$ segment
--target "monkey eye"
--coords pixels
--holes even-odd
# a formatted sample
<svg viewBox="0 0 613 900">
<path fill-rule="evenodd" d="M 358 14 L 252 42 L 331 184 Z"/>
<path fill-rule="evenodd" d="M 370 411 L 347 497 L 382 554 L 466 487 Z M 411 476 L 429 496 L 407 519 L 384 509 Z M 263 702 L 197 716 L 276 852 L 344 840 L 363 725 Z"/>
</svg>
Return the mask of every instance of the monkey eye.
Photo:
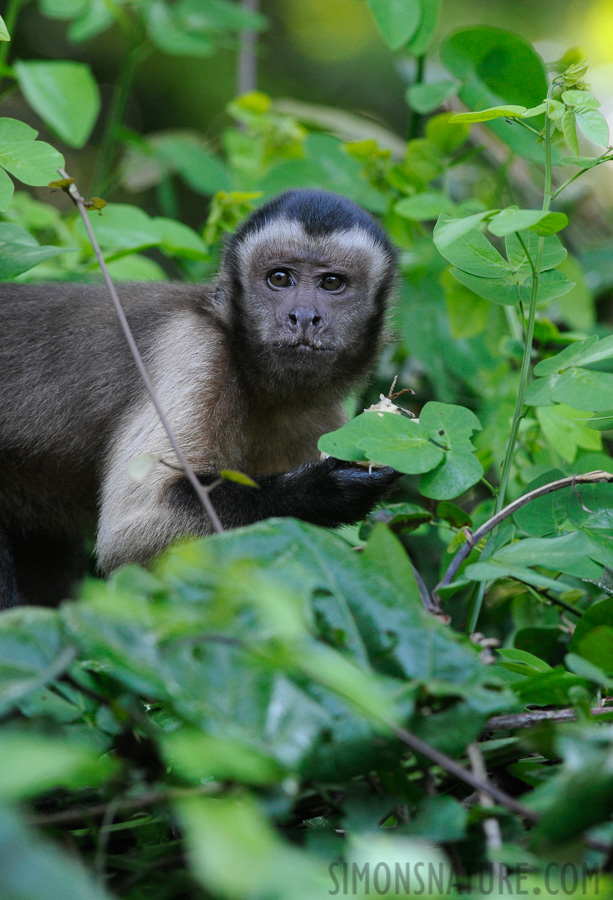
<svg viewBox="0 0 613 900">
<path fill-rule="evenodd" d="M 345 286 L 345 280 L 342 276 L 334 274 L 325 274 L 320 281 L 320 286 L 325 290 L 331 292 L 339 291 L 341 289 Z"/>
<path fill-rule="evenodd" d="M 294 284 L 292 277 L 289 271 L 285 269 L 277 269 L 270 272 L 267 277 L 267 283 L 274 288 L 283 288 L 288 287 Z"/>
</svg>

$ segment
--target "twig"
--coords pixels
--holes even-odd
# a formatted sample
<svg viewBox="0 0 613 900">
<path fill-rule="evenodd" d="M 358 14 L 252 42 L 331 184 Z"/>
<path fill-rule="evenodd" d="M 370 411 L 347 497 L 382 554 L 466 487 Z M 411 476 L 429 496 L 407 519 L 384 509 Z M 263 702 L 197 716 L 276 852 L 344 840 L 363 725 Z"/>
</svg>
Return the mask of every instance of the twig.
<svg viewBox="0 0 613 900">
<path fill-rule="evenodd" d="M 509 809 L 516 814 L 533 823 L 538 822 L 542 815 L 521 803 L 501 789 L 487 781 L 478 777 L 453 759 L 427 743 L 406 729 L 399 726 L 391 725 L 392 729 L 395 735 L 412 750 L 424 756 L 453 776 L 472 787 L 476 791 L 487 794 L 499 804 Z"/>
<path fill-rule="evenodd" d="M 160 791 L 153 790 L 136 797 L 121 799 L 116 798 L 107 803 L 100 803 L 82 807 L 68 809 L 53 813 L 42 813 L 29 818 L 29 824 L 33 826 L 44 827 L 77 826 L 83 824 L 90 824 L 92 819 L 104 819 L 108 817 L 111 809 L 114 817 L 120 813 L 136 812 L 160 803 L 165 803 L 186 796 L 213 796 L 228 788 L 221 783 L 211 783 L 193 788 L 176 788 Z"/>
<path fill-rule="evenodd" d="M 499 820 L 494 817 L 485 818 L 482 824 L 487 847 L 489 851 L 499 851 L 503 844 Z M 478 742 L 471 742 L 467 748 L 467 753 L 473 774 L 484 782 L 488 784 L 488 775 Z M 485 808 L 491 808 L 494 804 L 492 797 L 483 791 L 479 791 L 479 803 Z M 498 878 L 502 877 L 507 869 L 499 861 L 491 864 L 492 870 Z"/>
<path fill-rule="evenodd" d="M 515 714 L 492 716 L 485 724 L 483 731 L 488 732 L 499 730 L 514 730 L 520 728 L 527 728 L 545 721 L 560 722 L 574 721 L 577 717 L 576 710 L 569 708 L 555 710 L 533 710 Z M 590 710 L 590 715 L 594 717 L 613 713 L 613 706 L 594 708 Z"/>
<path fill-rule="evenodd" d="M 519 509 L 536 499 L 547 494 L 579 484 L 613 483 L 613 474 L 601 470 L 597 470 L 586 474 L 567 477 L 541 486 L 521 496 L 498 512 L 475 531 L 459 549 L 449 565 L 443 578 L 433 591 L 433 598 L 435 603 L 440 603 L 439 590 L 450 584 L 453 580 L 463 562 L 480 540 L 495 528 L 505 519 L 512 515 Z"/>
<path fill-rule="evenodd" d="M 189 481 L 201 502 L 209 518 L 213 528 L 218 533 L 224 530 L 206 491 L 200 483 L 193 469 L 182 452 L 168 420 L 161 406 L 144 364 L 110 275 L 95 235 L 86 213 L 85 202 L 73 180 L 68 175 L 61 167 L 58 171 L 62 179 L 70 182 L 65 189 L 77 207 L 85 226 L 91 244 L 101 269 L 107 287 L 112 299 L 120 324 L 134 360 L 157 413 L 180 463 L 185 476 Z"/>
<path fill-rule="evenodd" d="M 240 39 L 240 48 L 238 57 L 237 90 L 238 95 L 255 91 L 257 86 L 257 46 L 258 34 L 253 31 L 242 31 Z M 259 11 L 260 0 L 242 0 L 242 8 L 246 11 L 255 13 Z"/>
<path fill-rule="evenodd" d="M 481 779 L 450 757 L 430 745 L 406 729 L 388 722 L 388 726 L 398 738 L 415 752 L 421 754 L 450 774 L 479 792 L 487 794 L 498 803 L 533 824 L 539 822 L 543 814 L 526 806 L 487 780 Z M 608 855 L 612 849 L 610 845 L 600 840 L 583 835 L 582 839 L 585 846 Z"/>
</svg>

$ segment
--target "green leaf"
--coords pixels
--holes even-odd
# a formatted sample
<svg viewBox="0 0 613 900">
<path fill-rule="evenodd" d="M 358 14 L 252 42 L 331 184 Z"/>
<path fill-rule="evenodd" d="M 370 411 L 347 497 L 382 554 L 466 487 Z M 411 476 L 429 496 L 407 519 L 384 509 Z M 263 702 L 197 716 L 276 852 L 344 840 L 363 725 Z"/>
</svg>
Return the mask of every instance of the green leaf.
<svg viewBox="0 0 613 900">
<path fill-rule="evenodd" d="M 456 95 L 460 83 L 452 79 L 438 82 L 432 83 L 420 83 L 412 85 L 407 89 L 406 96 L 407 101 L 410 107 L 420 114 L 426 114 L 431 112 L 436 109 L 447 100 Z"/>
<path fill-rule="evenodd" d="M 558 403 L 553 406 L 537 407 L 536 414 L 543 433 L 553 450 L 560 454 L 562 458 L 568 462 L 573 462 L 580 448 L 597 451 L 602 448 L 602 438 L 598 432 L 584 427 L 585 414 L 578 410 L 570 407 L 563 403 Z"/>
<path fill-rule="evenodd" d="M 434 37 L 438 23 L 442 0 L 420 0 L 421 13 L 419 26 L 407 45 L 407 49 L 413 56 L 418 57 L 425 55 Z"/>
<path fill-rule="evenodd" d="M 207 260 L 211 257 L 207 247 L 197 233 L 187 226 L 172 219 L 161 217 L 156 217 L 152 220 L 158 232 L 161 249 L 173 256 L 190 259 Z"/>
<path fill-rule="evenodd" d="M 529 229 L 540 235 L 551 235 L 565 227 L 568 223 L 568 217 L 563 213 L 549 212 L 545 213 L 541 210 L 521 210 L 516 207 L 508 207 L 493 217 L 488 224 L 488 230 L 498 236 L 505 236 L 511 233 Z"/>
<path fill-rule="evenodd" d="M 436 219 L 440 214 L 449 212 L 454 208 L 454 204 L 443 191 L 427 191 L 402 199 L 395 204 L 394 211 L 400 216 L 417 221 L 426 221 Z"/>
<path fill-rule="evenodd" d="M 97 84 L 88 66 L 82 63 L 57 61 L 30 61 L 15 63 L 15 71 L 20 88 L 29 104 L 58 135 L 63 140 L 71 146 L 79 148 L 85 145 L 97 119 L 100 107 L 100 98 Z"/>
<path fill-rule="evenodd" d="M 435 226 L 433 236 L 436 245 L 440 252 L 444 254 L 444 250 L 452 244 L 473 230 L 477 225 L 497 211 L 490 210 L 474 214 L 470 216 L 459 218 L 443 214 L 439 218 Z"/>
<path fill-rule="evenodd" d="M 503 578 L 511 578 L 541 588 L 546 588 L 558 595 L 573 589 L 571 584 L 540 574 L 529 568 L 500 561 L 490 559 L 486 561 L 468 565 L 464 571 L 465 577 L 477 581 L 488 581 Z"/>
<path fill-rule="evenodd" d="M 552 399 L 559 403 L 565 403 L 578 409 L 596 412 L 608 410 L 613 406 L 613 373 L 599 372 L 576 367 L 572 367 L 561 374 L 552 389 L 551 394 Z"/>
<path fill-rule="evenodd" d="M 602 411 L 600 415 L 594 416 L 584 423 L 586 428 L 593 429 L 597 431 L 607 431 L 613 429 L 613 409 Z"/>
<path fill-rule="evenodd" d="M 575 107 L 581 109 L 596 109 L 602 104 L 592 94 L 587 91 L 579 90 L 567 90 L 562 93 L 561 100 L 568 106 Z"/>
<path fill-rule="evenodd" d="M 513 306 L 521 299 L 520 287 L 512 279 L 479 277 L 468 273 L 456 267 L 452 267 L 450 271 L 453 277 L 480 297 L 500 305 Z"/>
<path fill-rule="evenodd" d="M 153 44 L 160 50 L 171 55 L 205 58 L 213 54 L 215 48 L 215 44 L 210 34 L 189 30 L 184 24 L 177 13 L 177 8 L 170 6 L 161 0 L 153 0 L 144 7 L 146 19 L 148 34 Z"/>
<path fill-rule="evenodd" d="M 0 279 L 8 279 L 25 272 L 41 262 L 67 252 L 75 252 L 70 248 L 47 246 L 40 246 L 28 232 L 18 226 L 6 223 L 0 223 Z"/>
<path fill-rule="evenodd" d="M 571 151 L 575 156 L 579 156 L 579 146 L 576 129 L 576 115 L 573 110 L 568 108 L 564 110 L 562 121 L 562 129 L 565 141 Z"/>
<path fill-rule="evenodd" d="M 457 113 L 452 116 L 450 122 L 456 122 L 475 123 L 488 121 L 500 118 L 513 117 L 521 117 L 527 110 L 525 106 L 510 105 L 493 107 L 475 112 Z"/>
<path fill-rule="evenodd" d="M 364 413 L 349 422 L 339 430 L 322 436 L 318 443 L 318 449 L 336 458 L 360 461 L 370 461 L 391 466 L 409 474 L 417 474 L 427 471 L 437 465 L 443 457 L 443 451 L 429 440 L 427 431 L 418 422 L 393 413 L 380 413 L 372 411 Z"/>
<path fill-rule="evenodd" d="M 506 236 L 505 241 L 507 257 L 513 270 L 531 273 L 531 269 L 526 252 L 530 254 L 533 264 L 535 264 L 536 258 L 537 244 L 539 239 L 533 231 L 527 231 L 521 234 L 522 244 L 518 234 L 512 233 Z M 567 252 L 556 235 L 545 236 L 541 266 L 541 271 L 547 271 L 560 265 L 567 258 Z"/>
<path fill-rule="evenodd" d="M 5 802 L 20 801 L 46 791 L 60 787 L 82 788 L 103 782 L 113 771 L 114 767 L 109 756 L 104 760 L 99 760 L 99 755 L 87 747 L 81 747 L 70 742 L 44 734 L 12 732 L 3 728 L 0 744 L 0 799 Z"/>
<path fill-rule="evenodd" d="M 367 0 L 369 6 L 379 29 L 385 41 L 392 50 L 397 50 L 406 45 L 411 38 L 415 35 L 420 24 L 422 13 L 420 0 Z"/>
<path fill-rule="evenodd" d="M 73 855 L 47 840 L 43 840 L 36 831 L 29 829 L 16 813 L 4 808 L 0 812 L 0 896 L 5 900 L 100 900 L 112 900 L 111 896 L 86 871 Z"/>
<path fill-rule="evenodd" d="M 591 141 L 599 146 L 607 147 L 609 144 L 609 129 L 607 121 L 603 115 L 597 109 L 587 109 L 576 111 L 576 123 L 586 137 Z"/>
<path fill-rule="evenodd" d="M 501 105 L 522 106 L 529 110 L 540 105 L 547 93 L 547 79 L 543 62 L 528 42 L 516 34 L 495 28 L 477 27 L 454 32 L 443 41 L 440 52 L 442 60 L 453 76 L 463 82 L 459 94 L 464 104 L 471 110 L 480 110 Z M 487 126 L 520 155 L 538 162 L 543 160 L 543 148 L 536 136 L 518 125 L 500 119 L 489 122 Z M 538 131 L 544 119 L 536 119 L 534 126 Z"/>
<path fill-rule="evenodd" d="M 0 15 L 0 41 L 10 41 L 10 36 L 7 28 L 3 18 Z"/>
<path fill-rule="evenodd" d="M 444 460 L 434 469 L 421 476 L 419 484 L 420 493 L 426 497 L 443 500 L 456 498 L 478 482 L 483 475 L 483 467 L 474 453 L 460 451 L 447 454 Z"/>
<path fill-rule="evenodd" d="M 19 141 L 0 141 L 0 166 L 24 183 L 30 185 L 45 185 L 58 178 L 58 168 L 64 165 L 64 157 L 50 145 L 44 142 L 31 140 Z"/>
<path fill-rule="evenodd" d="M 13 182 L 4 170 L 0 169 L 0 213 L 6 210 L 13 196 L 14 190 Z"/>
<path fill-rule="evenodd" d="M 569 490 L 556 491 L 533 500 L 514 514 L 514 520 L 519 527 L 531 535 L 540 536 L 559 532 L 568 518 L 568 504 Z M 553 469 L 542 474 L 529 484 L 523 493 L 526 494 L 537 488 L 565 477 L 565 473 L 559 469 Z"/>
<path fill-rule="evenodd" d="M 510 272 L 509 264 L 482 233 L 476 230 L 472 230 L 462 234 L 452 242 L 448 243 L 448 236 L 449 232 L 445 232 L 445 237 L 442 244 L 437 238 L 437 232 L 435 226 L 434 237 L 434 242 L 441 253 L 447 260 L 460 269 L 473 275 L 489 278 L 495 278 L 498 272 L 501 279 Z M 446 217 L 441 216 L 439 222 Z"/>
</svg>

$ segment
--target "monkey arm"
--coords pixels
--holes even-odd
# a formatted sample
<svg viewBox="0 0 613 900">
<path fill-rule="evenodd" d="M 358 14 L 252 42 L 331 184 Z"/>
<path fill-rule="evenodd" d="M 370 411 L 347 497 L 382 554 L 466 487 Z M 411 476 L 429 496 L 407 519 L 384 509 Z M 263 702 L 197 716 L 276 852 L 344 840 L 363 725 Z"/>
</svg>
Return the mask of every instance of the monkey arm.
<svg viewBox="0 0 613 900">
<path fill-rule="evenodd" d="M 362 519 L 402 474 L 390 468 L 368 469 L 337 459 L 329 458 L 324 460 L 303 464 L 287 472 L 255 478 L 258 489 L 226 481 L 212 490 L 211 500 L 224 527 L 231 528 L 243 526 L 270 517 L 294 517 L 322 526 L 335 528 Z M 187 480 L 179 479 L 167 487 L 167 498 L 174 507 L 180 509 L 183 516 L 193 516 L 195 510 L 202 516 L 200 504 Z M 215 480 L 213 476 L 200 476 L 201 483 L 210 484 Z"/>
</svg>

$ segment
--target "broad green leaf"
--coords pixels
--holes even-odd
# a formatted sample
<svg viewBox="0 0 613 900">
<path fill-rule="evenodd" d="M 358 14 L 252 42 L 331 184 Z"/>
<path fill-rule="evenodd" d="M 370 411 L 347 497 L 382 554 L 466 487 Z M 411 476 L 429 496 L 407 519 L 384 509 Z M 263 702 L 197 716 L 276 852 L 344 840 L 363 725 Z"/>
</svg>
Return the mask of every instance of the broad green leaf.
<svg viewBox="0 0 613 900">
<path fill-rule="evenodd" d="M 407 50 L 415 57 L 419 57 L 425 55 L 434 37 L 438 23 L 442 0 L 420 0 L 420 22 L 417 29 L 411 38 L 407 46 Z"/>
<path fill-rule="evenodd" d="M 586 679 L 568 672 L 560 667 L 554 670 L 533 675 L 521 681 L 514 682 L 511 686 L 524 706 L 529 704 L 537 706 L 568 705 L 576 688 L 583 688 L 588 695 L 590 686 Z"/>
<path fill-rule="evenodd" d="M 535 366 L 534 374 L 539 377 L 562 373 L 565 369 L 591 359 L 592 349 L 597 355 L 600 350 L 600 343 L 596 335 L 592 335 L 584 341 L 571 344 L 559 353 L 552 357 L 541 361 Z"/>
<path fill-rule="evenodd" d="M 71 42 L 75 44 L 92 39 L 111 26 L 116 20 L 113 13 L 117 14 L 117 7 L 110 6 L 105 0 L 91 0 L 72 22 L 68 30 L 68 36 Z"/>
<path fill-rule="evenodd" d="M 613 627 L 606 625 L 598 625 L 582 638 L 576 642 L 577 650 L 578 654 L 599 668 L 609 676 L 613 675 Z"/>
<path fill-rule="evenodd" d="M 39 0 L 39 4 L 42 12 L 45 16 L 52 18 L 65 19 L 70 19 L 83 13 L 89 4 L 89 0 Z"/>
<path fill-rule="evenodd" d="M 246 745 L 239 740 L 206 734 L 198 729 L 186 726 L 164 736 L 161 742 L 162 751 L 167 762 L 172 770 L 191 783 L 202 784 L 205 780 L 216 779 L 226 781 L 245 782 L 249 784 L 265 784 L 277 782 L 283 777 L 284 771 L 277 761 Z"/>
<path fill-rule="evenodd" d="M 452 116 L 450 121 L 472 123 L 484 122 L 500 118 L 513 117 L 521 117 L 527 110 L 525 106 L 510 105 L 502 106 L 493 107 L 474 112 L 457 113 Z"/>
<path fill-rule="evenodd" d="M 577 652 L 578 645 L 588 635 L 596 629 L 602 626 L 606 626 L 613 629 L 613 598 L 608 598 L 594 604 L 585 611 L 576 625 L 569 648 L 573 652 Z"/>
<path fill-rule="evenodd" d="M 36 139 L 38 132 L 24 122 L 11 118 L 5 117 L 0 119 L 0 143 L 6 141 L 12 142 L 15 141 L 33 141 Z"/>
<path fill-rule="evenodd" d="M 30 61 L 15 63 L 15 70 L 19 86 L 29 104 L 54 131 L 69 145 L 78 148 L 83 147 L 87 141 L 97 119 L 100 107 L 100 98 L 97 84 L 88 66 L 82 63 L 57 61 Z"/>
<path fill-rule="evenodd" d="M 579 146 L 576 128 L 576 115 L 573 110 L 566 108 L 563 114 L 562 121 L 562 129 L 565 140 L 570 150 L 575 156 L 579 156 Z"/>
<path fill-rule="evenodd" d="M 80 788 L 99 784 L 112 774 L 114 768 L 110 756 L 103 760 L 89 748 L 76 745 L 66 739 L 54 738 L 46 734 L 27 734 L 3 729 L 0 744 L 0 799 L 4 802 L 21 801 L 46 791 L 60 787 Z"/>
<path fill-rule="evenodd" d="M 596 412 L 608 410 L 613 406 L 613 373 L 599 372 L 577 367 L 572 367 L 563 372 L 552 389 L 551 396 L 553 400 L 559 403 L 565 403 L 578 409 Z"/>
<path fill-rule="evenodd" d="M 7 208 L 13 196 L 14 190 L 13 182 L 4 170 L 0 169 L 0 211 L 4 212 Z"/>
<path fill-rule="evenodd" d="M 476 276 L 453 266 L 450 270 L 453 277 L 480 297 L 500 305 L 513 306 L 521 299 L 520 287 L 509 278 L 489 278 Z"/>
<path fill-rule="evenodd" d="M 158 49 L 171 55 L 205 58 L 213 54 L 216 45 L 209 33 L 191 30 L 179 19 L 177 7 L 172 7 L 161 0 L 153 0 L 144 7 L 149 38 Z"/>
<path fill-rule="evenodd" d="M 490 308 L 489 303 L 481 297 L 476 295 L 448 273 L 444 273 L 441 279 L 444 287 L 446 309 L 451 336 L 457 341 L 463 338 L 471 338 L 483 333 L 488 323 Z M 500 280 L 495 280 L 498 285 Z"/>
<path fill-rule="evenodd" d="M 231 187 L 231 179 L 229 171 L 220 158 L 208 149 L 199 136 L 191 132 L 171 132 L 152 135 L 149 142 L 155 153 L 171 171 L 177 172 L 191 188 L 206 195 L 215 194 L 220 191 L 228 191 Z"/>
<path fill-rule="evenodd" d="M 457 451 L 446 454 L 444 459 L 435 469 L 422 475 L 419 484 L 420 493 L 426 497 L 442 500 L 457 498 L 480 480 L 483 475 L 483 467 L 474 453 L 463 451 Z"/>
<path fill-rule="evenodd" d="M 429 432 L 431 437 L 438 442 L 445 444 L 452 449 L 460 449 L 464 450 L 472 448 L 471 439 L 474 433 L 482 428 L 480 421 L 472 411 L 464 407 L 440 402 L 431 401 L 426 403 L 421 412 L 419 422 L 423 429 Z"/>
<path fill-rule="evenodd" d="M 493 217 L 488 223 L 488 230 L 498 236 L 505 236 L 513 232 L 518 232 L 529 229 L 540 235 L 551 235 L 565 227 L 569 223 L 566 215 L 562 213 L 545 213 L 541 210 L 521 210 L 516 207 L 508 207 Z"/>
<path fill-rule="evenodd" d="M 491 216 L 496 210 L 485 211 L 461 218 L 457 218 L 444 214 L 441 215 L 435 226 L 433 234 L 434 241 L 441 254 L 449 246 L 471 231 L 485 219 Z"/>
<path fill-rule="evenodd" d="M 464 572 L 465 577 L 477 581 L 492 581 L 502 578 L 513 578 L 521 582 L 548 589 L 557 595 L 572 590 L 572 584 L 554 579 L 549 576 L 542 575 L 529 568 L 489 558 L 486 562 L 478 562 L 467 566 Z"/>
<path fill-rule="evenodd" d="M 514 519 L 518 526 L 530 535 L 539 536 L 555 533 L 561 530 L 568 517 L 568 502 L 569 490 L 559 490 L 533 500 L 514 514 Z M 526 494 L 537 488 L 565 477 L 565 473 L 559 469 L 554 469 L 546 472 L 535 479 L 527 487 L 524 492 Z"/>
<path fill-rule="evenodd" d="M 0 41 L 10 41 L 10 36 L 7 28 L 3 18 L 0 15 Z"/>
<path fill-rule="evenodd" d="M 573 289 L 574 283 L 562 272 L 558 270 L 549 270 L 547 271 L 541 271 L 538 285 L 537 298 L 537 302 L 548 301 L 565 295 Z M 530 274 L 520 286 L 519 293 L 519 297 L 525 304 L 529 304 L 531 297 L 533 282 L 533 278 Z"/>
<path fill-rule="evenodd" d="M 507 235 L 505 239 L 506 252 L 512 269 L 517 271 L 522 270 L 528 274 L 532 271 L 526 254 L 527 250 L 534 265 L 536 258 L 537 244 L 539 239 L 533 231 L 526 231 L 521 234 L 521 238 L 526 249 L 522 245 L 518 235 L 514 233 Z M 545 236 L 541 266 L 541 271 L 547 271 L 560 265 L 567 258 L 567 252 L 556 235 Z"/>
<path fill-rule="evenodd" d="M 427 471 L 437 465 L 443 456 L 443 451 L 429 440 L 428 431 L 417 422 L 393 413 L 365 412 L 349 422 L 339 430 L 322 436 L 318 443 L 318 449 L 336 458 L 361 461 L 370 461 L 391 466 L 409 474 L 417 474 Z"/>
<path fill-rule="evenodd" d="M 0 811 L 0 896 L 5 900 L 100 900 L 112 900 L 111 896 L 85 869 L 70 852 L 65 851 L 47 839 L 43 839 L 36 830 L 29 829 L 19 815 L 3 807 Z"/>
<path fill-rule="evenodd" d="M 0 166 L 24 183 L 30 185 L 45 185 L 58 178 L 58 168 L 64 165 L 64 157 L 50 145 L 44 142 L 31 140 L 15 141 L 0 141 Z"/>
<path fill-rule="evenodd" d="M 6 223 L 0 223 L 0 279 L 8 279 L 25 272 L 41 262 L 67 252 L 75 252 L 70 248 L 66 248 L 50 246 L 40 246 L 28 232 L 18 226 Z"/>
<path fill-rule="evenodd" d="M 207 260 L 210 256 L 208 249 L 198 234 L 187 226 L 172 219 L 161 217 L 156 217 L 152 220 L 158 231 L 161 249 L 174 256 L 191 259 Z"/>
<path fill-rule="evenodd" d="M 587 535 L 579 530 L 554 537 L 534 537 L 514 542 L 497 551 L 488 559 L 488 563 L 492 563 L 515 566 L 539 566 L 581 578 L 598 578 L 602 570 L 601 565 L 591 560 L 597 550 Z"/>
<path fill-rule="evenodd" d="M 393 50 L 397 50 L 404 46 L 415 35 L 420 24 L 422 13 L 420 0 L 367 0 L 369 6 L 379 29 L 389 47 Z"/>
<path fill-rule="evenodd" d="M 451 243 L 441 246 L 437 240 L 435 229 L 434 241 L 442 255 L 455 266 L 473 275 L 489 278 L 495 278 L 497 273 L 501 279 L 510 272 L 509 264 L 481 232 L 473 230 L 463 234 Z"/>
<path fill-rule="evenodd" d="M 608 431 L 613 429 L 613 409 L 602 411 L 601 415 L 596 415 L 584 422 L 585 427 L 599 431 Z"/>
<path fill-rule="evenodd" d="M 602 439 L 599 432 L 586 428 L 584 422 L 586 414 L 563 403 L 558 403 L 552 406 L 541 406 L 537 408 L 536 414 L 544 436 L 555 451 L 567 462 L 573 462 L 579 448 L 596 451 L 602 449 Z"/>
<path fill-rule="evenodd" d="M 524 106 L 529 110 L 540 105 L 547 93 L 547 79 L 543 63 L 530 44 L 516 34 L 496 28 L 478 27 L 454 32 L 443 41 L 440 52 L 442 60 L 453 76 L 461 80 L 460 98 L 470 110 L 478 110 L 501 105 Z M 543 162 L 543 148 L 536 136 L 520 126 L 498 119 L 486 124 L 516 152 L 532 160 Z M 541 119 L 536 119 L 531 123 L 539 131 Z"/>
<path fill-rule="evenodd" d="M 600 111 L 593 109 L 581 110 L 576 111 L 576 123 L 586 137 L 591 141 L 599 146 L 607 147 L 609 144 L 609 129 L 607 121 Z"/>
<path fill-rule="evenodd" d="M 407 101 L 410 107 L 420 114 L 426 114 L 436 109 L 447 100 L 454 96 L 457 92 L 459 86 L 459 82 L 452 80 L 445 80 L 440 82 L 417 84 L 413 85 L 407 89 L 406 96 Z"/>
<path fill-rule="evenodd" d="M 264 30 L 268 24 L 265 16 L 246 7 L 235 3 L 230 0 L 180 0 L 178 6 L 182 21 L 190 28 L 194 30 L 204 31 L 208 30 L 220 32 L 227 31 L 234 31 L 238 32 L 243 30 L 258 31 Z"/>
<path fill-rule="evenodd" d="M 113 252 L 118 251 L 133 251 L 159 245 L 162 240 L 162 232 L 166 226 L 159 227 L 147 214 L 137 207 L 125 204 L 108 204 L 100 215 L 90 217 L 91 225 L 102 248 Z M 84 229 L 79 222 L 78 228 L 79 232 L 84 234 Z"/>
<path fill-rule="evenodd" d="M 597 109 L 601 104 L 592 94 L 587 91 L 577 90 L 567 90 L 562 93 L 562 101 L 568 106 L 587 109 Z"/>
<path fill-rule="evenodd" d="M 426 221 L 435 219 L 440 215 L 451 211 L 454 207 L 453 201 L 442 191 L 428 191 L 401 199 L 395 204 L 394 210 L 399 216 L 418 221 Z"/>
</svg>

